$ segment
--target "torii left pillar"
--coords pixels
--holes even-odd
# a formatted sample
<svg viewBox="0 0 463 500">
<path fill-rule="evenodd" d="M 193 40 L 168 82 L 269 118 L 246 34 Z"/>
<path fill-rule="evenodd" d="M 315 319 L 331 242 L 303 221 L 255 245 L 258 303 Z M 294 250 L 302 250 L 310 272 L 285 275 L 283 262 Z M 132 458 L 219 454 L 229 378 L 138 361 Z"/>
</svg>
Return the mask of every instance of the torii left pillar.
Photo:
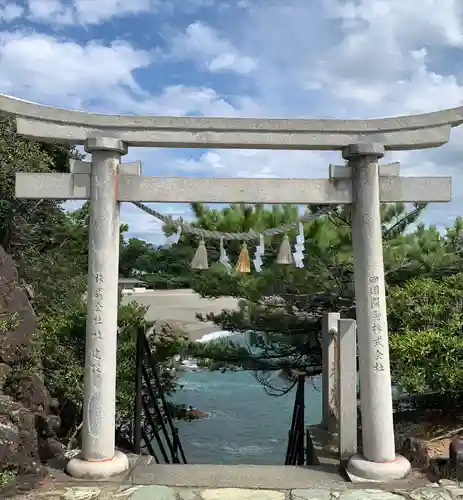
<svg viewBox="0 0 463 500">
<path fill-rule="evenodd" d="M 119 169 L 121 156 L 127 153 L 127 145 L 119 139 L 99 137 L 87 139 L 85 143 L 85 151 L 92 154 L 90 189 L 90 208 L 88 274 L 88 292 L 85 355 L 82 449 L 81 455 L 69 461 L 66 471 L 73 477 L 92 479 L 103 479 L 126 471 L 129 466 L 127 455 L 115 451 L 116 375 L 118 296 L 118 274 L 120 223 L 120 205 L 117 199 Z"/>
</svg>

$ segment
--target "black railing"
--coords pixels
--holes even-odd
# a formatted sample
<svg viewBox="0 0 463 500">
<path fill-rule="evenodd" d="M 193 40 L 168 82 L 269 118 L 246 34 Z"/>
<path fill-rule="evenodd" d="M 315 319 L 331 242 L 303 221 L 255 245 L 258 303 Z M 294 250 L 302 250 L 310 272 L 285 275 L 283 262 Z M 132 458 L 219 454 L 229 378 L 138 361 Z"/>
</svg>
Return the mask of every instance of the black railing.
<svg viewBox="0 0 463 500">
<path fill-rule="evenodd" d="M 305 427 L 304 418 L 305 398 L 304 388 L 305 390 L 305 374 L 298 377 L 291 427 L 289 431 L 288 444 L 285 461 L 285 465 L 318 465 L 319 463 L 309 431 Z"/>
<path fill-rule="evenodd" d="M 178 430 L 174 425 L 170 407 L 166 400 L 163 392 L 155 359 L 150 347 L 148 339 L 144 330 L 140 329 L 137 334 L 136 353 L 135 394 L 135 401 L 133 435 L 133 450 L 135 454 L 151 454 L 157 463 L 187 463 L 182 445 L 178 436 Z"/>
</svg>

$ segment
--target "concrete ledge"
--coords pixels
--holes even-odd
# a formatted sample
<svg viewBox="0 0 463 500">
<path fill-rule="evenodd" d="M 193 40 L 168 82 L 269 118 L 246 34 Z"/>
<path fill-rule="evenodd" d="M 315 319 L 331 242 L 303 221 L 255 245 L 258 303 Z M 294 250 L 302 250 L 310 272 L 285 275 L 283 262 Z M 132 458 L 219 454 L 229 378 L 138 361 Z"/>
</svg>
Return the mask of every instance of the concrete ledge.
<svg viewBox="0 0 463 500">
<path fill-rule="evenodd" d="M 0 112 L 17 117 L 17 129 L 19 134 L 44 141 L 58 140 L 70 144 L 83 144 L 86 139 L 104 136 L 120 139 L 129 145 L 142 146 L 206 148 L 210 147 L 233 148 L 278 149 L 317 149 L 321 150 L 340 149 L 351 144 L 361 142 L 378 142 L 388 150 L 415 149 L 439 146 L 448 141 L 450 128 L 463 123 L 463 107 L 459 107 L 425 114 L 366 120 L 310 119 L 273 119 L 182 117 L 127 116 L 87 113 L 46 106 L 0 94 Z"/>
</svg>

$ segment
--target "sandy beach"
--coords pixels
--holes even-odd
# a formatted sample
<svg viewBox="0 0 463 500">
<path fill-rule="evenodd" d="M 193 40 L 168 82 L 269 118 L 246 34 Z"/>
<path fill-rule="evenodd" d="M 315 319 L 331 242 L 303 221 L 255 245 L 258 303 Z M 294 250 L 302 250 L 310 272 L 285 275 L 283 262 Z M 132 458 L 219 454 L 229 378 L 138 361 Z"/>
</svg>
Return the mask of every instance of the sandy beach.
<svg viewBox="0 0 463 500">
<path fill-rule="evenodd" d="M 146 317 L 150 320 L 154 320 L 171 324 L 174 329 L 182 330 L 189 335 L 192 340 L 198 340 L 204 335 L 220 330 L 220 328 L 212 323 L 204 323 L 199 321 L 196 317 L 196 313 L 218 313 L 224 309 L 233 309 L 237 308 L 238 300 L 230 297 L 225 297 L 214 299 L 206 299 L 202 298 L 191 289 L 184 289 L 180 290 L 148 290 L 144 293 L 138 293 L 123 297 L 123 304 L 135 300 L 141 304 L 149 307 Z"/>
</svg>

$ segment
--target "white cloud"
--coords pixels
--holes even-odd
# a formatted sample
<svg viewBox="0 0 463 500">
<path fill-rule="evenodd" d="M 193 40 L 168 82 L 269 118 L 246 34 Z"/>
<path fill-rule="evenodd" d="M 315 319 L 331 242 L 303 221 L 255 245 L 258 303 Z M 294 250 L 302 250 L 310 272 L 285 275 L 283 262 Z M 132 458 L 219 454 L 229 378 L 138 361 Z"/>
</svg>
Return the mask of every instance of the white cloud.
<svg viewBox="0 0 463 500">
<path fill-rule="evenodd" d="M 208 87 L 189 87 L 185 85 L 175 85 L 167 86 L 157 95 L 149 93 L 140 87 L 134 76 L 135 70 L 149 67 L 155 58 L 150 52 L 138 49 L 127 43 L 118 41 L 105 45 L 95 42 L 80 44 L 68 39 L 60 39 L 47 35 L 18 31 L 13 32 L 0 32 L 0 87 L 4 93 L 26 97 L 30 100 L 68 108 L 79 109 L 91 106 L 93 110 L 103 112 L 164 115 L 202 114 L 212 116 L 249 116 L 263 112 L 252 99 L 237 97 L 235 105 L 214 90 Z"/>
<path fill-rule="evenodd" d="M 71 3 L 58 0 L 28 0 L 29 16 L 33 21 L 53 24 L 68 25 L 74 24 L 91 25 L 101 24 L 113 18 L 124 17 L 130 15 L 137 15 L 142 13 L 154 11 L 163 6 L 163 3 L 158 0 L 133 0 L 129 1 L 117 0 L 74 0 Z M 169 2 L 163 2 L 169 7 Z"/>
<path fill-rule="evenodd" d="M 423 48 L 419 51 L 414 51 L 410 54 L 408 78 L 385 80 L 364 80 L 353 77 L 344 78 L 340 75 L 335 79 L 331 73 L 324 77 L 326 89 L 330 91 L 332 95 L 338 99 L 357 103 L 361 114 L 367 113 L 370 117 L 372 110 L 376 114 L 396 115 L 428 112 L 459 105 L 463 100 L 463 85 L 458 80 L 456 76 L 451 74 L 443 75 L 429 69 L 427 59 L 427 50 Z"/>
<path fill-rule="evenodd" d="M 216 0 L 132 0 L 128 1 L 122 0 L 27 0 L 29 19 L 40 23 L 60 25 L 97 25 L 105 23 L 113 19 L 148 14 L 168 14 L 173 15 L 179 12 L 193 13 L 206 9 L 211 9 L 216 4 Z"/>
<path fill-rule="evenodd" d="M 50 102 L 70 108 L 80 108 L 84 101 L 115 92 L 122 87 L 134 93 L 143 93 L 131 73 L 138 68 L 147 67 L 151 62 L 148 52 L 135 49 L 127 43 L 117 42 L 107 45 L 101 45 L 93 42 L 83 45 L 67 40 L 59 40 L 51 36 L 34 33 L 27 34 L 17 31 L 12 33 L 0 32 L 0 86 L 3 92 L 16 95 L 29 95 L 31 100 L 42 102 Z"/>
<path fill-rule="evenodd" d="M 188 26 L 184 33 L 178 33 L 166 39 L 170 49 L 169 57 L 182 60 L 185 59 L 190 59 L 194 61 L 203 68 L 211 72 L 232 71 L 243 74 L 247 74 L 253 71 L 257 68 L 257 63 L 254 59 L 240 53 L 229 41 L 222 37 L 213 29 L 200 21 L 196 21 Z"/>
<path fill-rule="evenodd" d="M 441 74 L 432 68 L 432 64 L 438 62 L 437 53 L 441 57 L 445 54 L 437 52 L 450 48 L 463 50 L 463 4 L 457 0 L 425 0 L 418 6 L 413 2 L 405 2 L 401 0 L 360 0 L 356 2 L 334 0 L 327 3 L 329 16 L 342 22 L 344 36 L 340 43 L 330 49 L 324 61 L 317 68 L 319 77 L 336 98 L 355 101 L 357 107 L 364 105 L 367 111 L 382 112 L 381 108 L 389 110 L 388 114 L 401 114 L 423 112 L 458 105 L 463 98 L 463 88 L 454 74 Z"/>
<path fill-rule="evenodd" d="M 142 99 L 134 99 L 126 93 L 118 98 L 111 97 L 120 109 L 137 114 L 169 115 L 178 116 L 192 114 L 202 114 L 210 116 L 229 116 L 237 114 L 237 110 L 219 94 L 213 89 L 206 87 L 189 87 L 182 85 L 172 85 L 164 88 L 160 94 L 147 96 Z"/>
<path fill-rule="evenodd" d="M 249 1 L 220 3 L 215 6 L 212 0 L 188 0 L 172 0 L 172 12 L 194 12 L 197 20 L 184 29 L 175 24 L 165 38 L 168 50 L 164 57 L 119 42 L 103 45 L 96 43 L 81 44 L 35 33 L 0 33 L 0 87 L 2 91 L 44 103 L 116 113 L 174 115 L 197 114 L 220 116 L 276 116 L 373 117 L 424 112 L 458 105 L 463 99 L 462 73 L 463 23 L 461 0 L 423 0 L 419 3 L 402 0 L 287 0 L 283 2 Z M 326 177 L 329 162 L 341 162 L 340 153 L 217 150 L 203 152 L 152 150 L 132 150 L 129 155 L 133 160 L 143 156 L 145 174 L 167 174 L 265 177 Z M 463 130 L 453 131 L 450 145 L 432 151 L 399 153 L 390 156 L 401 161 L 405 175 L 454 175 L 455 202 L 431 210 L 428 221 L 438 222 L 463 212 L 462 170 Z M 158 6 L 145 0 L 121 3 L 106 0 L 99 2 L 75 0 L 71 11 L 61 2 L 30 0 L 35 17 L 60 23 L 100 23 L 115 16 L 154 11 Z M 137 69 L 152 70 L 158 90 L 149 93 L 135 77 Z M 180 64 L 183 78 L 174 80 L 168 64 L 172 62 L 193 62 L 200 71 L 189 76 L 190 65 Z M 226 89 L 237 89 L 232 97 L 227 96 L 208 79 L 226 82 Z M 141 234 L 148 221 L 133 214 L 134 231 Z M 223 23 L 223 9 L 235 12 L 228 23 Z M 185 22 L 183 17 L 171 17 L 172 22 Z M 157 84 L 165 73 L 165 85 Z"/>
<path fill-rule="evenodd" d="M 420 0 L 419 6 L 416 2 L 406 2 L 402 0 L 328 0 L 327 4 L 329 16 L 342 21 L 344 29 L 348 32 L 372 36 L 375 34 L 385 40 L 389 40 L 389 47 L 391 42 L 398 47 L 414 45 L 438 45 L 463 48 L 463 6 L 459 0 Z M 366 42 L 371 42 L 371 38 L 362 39 Z M 384 47 L 376 47 L 379 52 Z"/>
<path fill-rule="evenodd" d="M 58 0 L 29 0 L 28 5 L 29 10 L 28 17 L 34 21 L 38 22 L 42 21 L 55 24 L 74 24 L 74 18 L 72 6 L 67 6 Z"/>
<path fill-rule="evenodd" d="M 275 151 L 269 150 L 265 151 L 253 150 L 212 150 L 203 153 L 197 161 L 190 158 L 177 160 L 176 164 L 178 169 L 185 175 L 190 175 L 200 173 L 220 177 L 244 177 L 255 178 L 259 177 L 276 178 L 281 177 L 292 178 L 305 177 L 326 178 L 328 174 L 328 164 L 336 161 L 336 154 L 313 151 Z"/>
<path fill-rule="evenodd" d="M 6 23 L 8 23 L 22 16 L 24 12 L 24 8 L 21 6 L 13 2 L 0 4 L 0 20 Z"/>
</svg>

